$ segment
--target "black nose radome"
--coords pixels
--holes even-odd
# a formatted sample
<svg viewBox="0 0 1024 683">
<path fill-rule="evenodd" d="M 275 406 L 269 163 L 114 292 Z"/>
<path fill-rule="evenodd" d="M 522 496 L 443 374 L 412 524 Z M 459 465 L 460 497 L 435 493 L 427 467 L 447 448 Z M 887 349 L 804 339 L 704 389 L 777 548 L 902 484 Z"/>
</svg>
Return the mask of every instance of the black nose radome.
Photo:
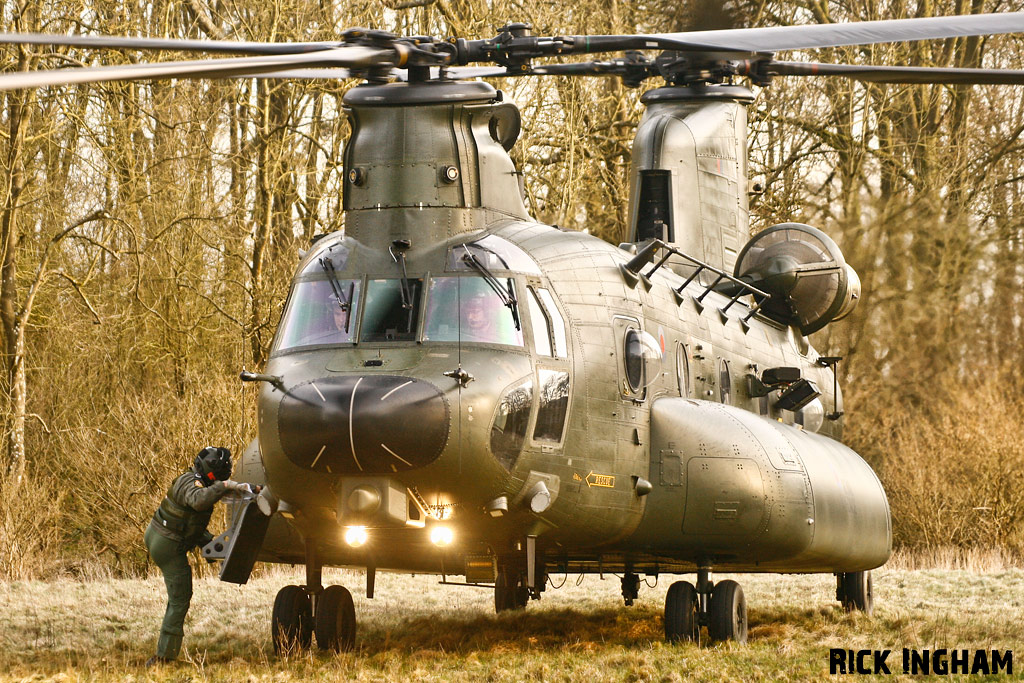
<svg viewBox="0 0 1024 683">
<path fill-rule="evenodd" d="M 321 378 L 289 388 L 280 405 L 278 426 L 285 455 L 296 465 L 319 472 L 337 474 L 385 474 L 418 468 L 430 463 L 440 455 L 449 437 L 450 412 L 447 400 L 437 388 L 427 382 L 406 377 L 372 375 L 363 377 L 350 376 Z"/>
</svg>

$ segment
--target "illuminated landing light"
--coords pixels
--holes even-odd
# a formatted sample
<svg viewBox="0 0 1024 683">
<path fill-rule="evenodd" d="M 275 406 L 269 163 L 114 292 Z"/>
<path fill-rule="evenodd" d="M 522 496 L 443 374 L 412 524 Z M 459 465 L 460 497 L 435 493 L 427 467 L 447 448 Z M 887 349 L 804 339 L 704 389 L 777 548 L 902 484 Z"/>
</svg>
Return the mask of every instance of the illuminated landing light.
<svg viewBox="0 0 1024 683">
<path fill-rule="evenodd" d="M 365 526 L 352 526 L 351 527 L 347 527 L 344 533 L 344 539 L 347 544 L 352 547 L 359 547 L 365 544 L 368 539 L 368 534 Z"/>
<path fill-rule="evenodd" d="M 436 525 L 431 528 L 430 535 L 430 540 L 435 546 L 442 547 L 446 547 L 452 543 L 454 536 L 452 529 L 446 526 L 440 525 Z"/>
</svg>

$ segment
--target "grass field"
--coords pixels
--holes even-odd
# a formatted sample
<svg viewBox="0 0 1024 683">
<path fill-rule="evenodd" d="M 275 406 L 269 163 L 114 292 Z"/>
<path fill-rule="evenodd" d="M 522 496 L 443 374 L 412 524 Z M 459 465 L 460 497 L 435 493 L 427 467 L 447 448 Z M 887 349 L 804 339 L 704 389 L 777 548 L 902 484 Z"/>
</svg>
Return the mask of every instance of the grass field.
<svg viewBox="0 0 1024 683">
<path fill-rule="evenodd" d="M 894 674 L 881 680 L 920 678 L 900 675 L 900 648 L 1009 649 L 1024 658 L 1024 570 L 919 570 L 884 568 L 874 572 L 876 611 L 874 617 L 844 613 L 835 602 L 832 576 L 739 576 L 749 605 L 749 644 L 667 646 L 663 641 L 662 608 L 670 576 L 651 589 L 642 584 L 640 601 L 624 609 L 617 577 L 567 577 L 563 589 L 549 591 L 523 611 L 494 615 L 492 593 L 478 588 L 439 586 L 435 577 L 380 574 L 374 600 L 364 598 L 362 572 L 325 571 L 325 583 L 343 583 L 353 590 L 359 624 L 356 652 L 340 655 L 309 652 L 279 658 L 274 655 L 269 635 L 269 613 L 276 591 L 285 584 L 302 582 L 300 571 L 274 570 L 242 587 L 199 579 L 186 628 L 185 658 L 179 663 L 148 670 L 141 665 L 153 651 L 165 598 L 162 579 L 0 583 L 0 680 L 298 681 L 302 680 L 545 681 L 817 680 L 828 677 L 828 648 L 893 649 L 888 662 Z M 1013 664 L 1016 678 L 1024 668 L 1024 659 Z"/>
</svg>

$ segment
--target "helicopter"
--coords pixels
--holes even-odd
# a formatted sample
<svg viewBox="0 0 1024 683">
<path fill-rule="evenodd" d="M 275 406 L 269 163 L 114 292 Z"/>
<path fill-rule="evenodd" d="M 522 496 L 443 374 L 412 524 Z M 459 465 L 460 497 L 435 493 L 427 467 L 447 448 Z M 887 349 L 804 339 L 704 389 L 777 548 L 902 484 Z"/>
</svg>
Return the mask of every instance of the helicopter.
<svg viewBox="0 0 1024 683">
<path fill-rule="evenodd" d="M 777 77 L 828 76 L 888 83 L 1023 84 L 1024 71 L 778 62 L 775 53 L 801 49 L 1024 32 L 1024 12 L 868 22 L 633 35 L 535 36 L 527 23 L 509 23 L 488 39 L 404 37 L 376 30 L 349 29 L 331 43 L 273 43 L 29 34 L 0 34 L 3 43 L 129 50 L 172 50 L 240 56 L 1 74 L 0 90 L 139 79 L 270 77 L 363 79 L 343 97 L 352 132 L 343 152 L 345 230 L 318 237 L 298 264 L 266 366 L 240 378 L 258 385 L 257 435 L 241 457 L 239 479 L 262 487 L 259 494 L 236 505 L 230 527 L 202 550 L 206 558 L 221 561 L 220 579 L 245 584 L 257 561 L 305 565 L 305 585 L 284 586 L 276 597 L 270 619 L 275 650 L 294 645 L 342 651 L 354 648 L 358 622 L 349 588 L 323 585 L 323 566 L 365 568 L 367 597 L 373 597 L 377 570 L 438 574 L 445 583 L 493 589 L 495 611 L 520 609 L 544 594 L 550 573 L 619 574 L 625 605 L 637 600 L 642 576 L 695 574 L 670 586 L 664 603 L 666 641 L 709 639 L 747 641 L 746 596 L 735 580 L 712 581 L 712 572 L 824 573 L 836 575 L 836 598 L 847 610 L 873 611 L 871 571 L 887 562 L 893 545 L 890 509 L 881 481 L 862 457 L 841 442 L 845 408 L 835 369 L 841 358 L 819 355 L 806 338 L 854 310 L 861 285 L 833 239 L 813 226 L 785 222 L 748 237 L 747 110 L 754 94 L 735 79 L 766 87 Z M 483 78 L 615 77 L 634 87 L 654 77 L 664 84 L 647 92 L 632 148 L 629 242 L 618 245 L 535 221 L 525 209 L 518 171 L 509 154 L 522 128 L 519 110 Z M 534 63 L 570 55 L 622 54 L 606 61 Z"/>
</svg>

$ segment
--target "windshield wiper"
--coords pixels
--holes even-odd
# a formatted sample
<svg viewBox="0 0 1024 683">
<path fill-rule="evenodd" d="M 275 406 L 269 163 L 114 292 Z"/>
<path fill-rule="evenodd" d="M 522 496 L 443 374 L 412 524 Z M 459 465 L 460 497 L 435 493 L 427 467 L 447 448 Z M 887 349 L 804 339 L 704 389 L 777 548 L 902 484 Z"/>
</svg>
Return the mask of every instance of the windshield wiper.
<svg viewBox="0 0 1024 683">
<path fill-rule="evenodd" d="M 330 284 L 342 311 L 346 313 L 345 320 L 345 333 L 348 334 L 351 316 L 351 302 L 354 292 L 354 282 L 350 283 L 349 292 L 347 297 L 342 293 L 341 286 L 336 274 L 332 261 L 326 257 L 321 257 L 319 261 L 328 278 Z"/>
<path fill-rule="evenodd" d="M 394 240 L 389 248 L 389 252 L 395 262 L 400 264 L 402 272 L 400 292 L 402 307 L 406 309 L 412 309 L 413 305 L 412 298 L 412 287 L 408 278 L 406 264 L 405 253 L 411 246 L 410 240 Z"/>
<path fill-rule="evenodd" d="M 511 279 L 507 279 L 507 291 L 503 289 L 500 282 L 467 247 L 463 245 L 466 252 L 462 260 L 479 273 L 487 284 L 497 295 L 504 305 L 509 308 L 517 331 L 521 331 L 521 325 L 517 308 L 517 301 Z"/>
</svg>

